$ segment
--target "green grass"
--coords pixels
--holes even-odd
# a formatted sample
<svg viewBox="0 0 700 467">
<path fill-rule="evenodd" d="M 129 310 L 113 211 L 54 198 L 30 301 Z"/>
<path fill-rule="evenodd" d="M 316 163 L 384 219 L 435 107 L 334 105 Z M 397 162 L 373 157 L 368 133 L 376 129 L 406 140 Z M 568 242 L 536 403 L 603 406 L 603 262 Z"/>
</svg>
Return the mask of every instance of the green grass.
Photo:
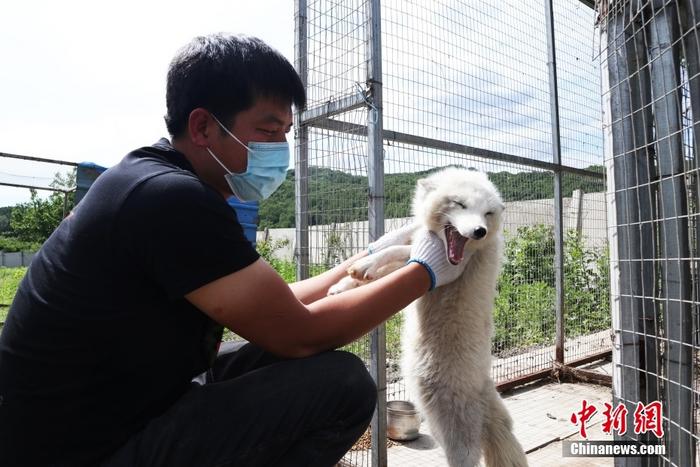
<svg viewBox="0 0 700 467">
<path fill-rule="evenodd" d="M 400 344 L 401 328 L 403 320 L 403 313 L 398 313 L 389 319 L 386 323 L 386 339 L 387 357 L 396 358 L 400 355 Z M 288 284 L 296 281 L 296 263 L 278 259 L 266 254 L 267 252 L 263 246 L 262 256 L 266 258 L 271 265 L 281 276 Z M 359 355 L 367 351 L 363 349 L 364 343 L 362 339 L 342 347 L 342 349 Z M 313 277 L 323 272 L 327 269 L 322 265 L 310 265 L 310 273 Z M 229 330 L 225 328 L 223 339 L 224 341 L 235 340 L 237 336 Z"/>
<path fill-rule="evenodd" d="M 7 305 L 11 304 L 21 280 L 25 275 L 27 268 L 25 267 L 19 267 L 17 268 L 0 268 L 0 304 Z M 3 306 L 0 309 L 0 322 L 4 322 L 10 308 Z"/>
<path fill-rule="evenodd" d="M 391 358 L 397 358 L 400 354 L 400 340 L 403 317 L 403 313 L 398 313 L 386 321 L 386 348 L 387 356 Z M 270 263 L 284 279 L 288 283 L 296 281 L 296 266 L 295 262 L 280 260 L 273 257 Z M 341 349 L 354 353 L 361 353 L 363 350 L 358 347 L 363 345 L 360 341 L 346 345 Z M 327 269 L 322 265 L 310 265 L 310 272 L 311 276 L 318 275 Z M 227 330 L 225 336 L 230 338 L 233 335 Z"/>
<path fill-rule="evenodd" d="M 530 345 L 539 345 L 554 342 L 554 286 L 542 281 L 534 281 L 524 273 L 532 269 L 533 265 L 517 263 L 518 258 L 509 258 L 503 275 L 499 281 L 499 293 L 496 299 L 494 318 L 495 329 L 494 350 L 497 354 Z M 599 270 L 605 272 L 608 259 L 607 252 L 596 256 L 582 250 L 577 256 L 572 253 L 567 256 L 567 306 L 566 323 L 568 336 L 575 336 L 610 327 L 610 312 L 606 305 L 609 286 L 607 277 L 599 277 L 593 273 Z M 23 268 L 0 268 L 0 304 L 11 304 L 19 284 L 27 269 Z M 387 357 L 396 360 L 400 357 L 400 342 L 403 313 L 398 313 L 386 322 L 386 345 Z M 271 258 L 270 263 L 288 283 L 295 281 L 296 264 L 292 261 L 287 261 Z M 361 339 L 342 348 L 360 355 L 367 352 L 365 340 Z M 323 266 L 312 265 L 310 271 L 313 276 L 326 270 Z M 0 306 L 0 323 L 4 322 L 9 309 Z M 235 335 L 226 329 L 224 340 L 235 340 Z M 594 260 L 600 263 L 598 268 L 587 267 Z M 566 252 L 579 251 L 569 247 Z M 536 258 L 543 255 L 538 253 L 531 255 Z M 537 245 L 542 242 L 531 242 Z"/>
</svg>

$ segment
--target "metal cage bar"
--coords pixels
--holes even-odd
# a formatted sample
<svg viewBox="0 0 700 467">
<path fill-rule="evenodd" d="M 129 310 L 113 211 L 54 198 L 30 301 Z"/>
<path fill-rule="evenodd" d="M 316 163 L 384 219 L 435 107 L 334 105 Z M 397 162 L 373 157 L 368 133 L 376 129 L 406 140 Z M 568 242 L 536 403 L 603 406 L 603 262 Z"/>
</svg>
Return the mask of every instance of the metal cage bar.
<svg viewBox="0 0 700 467">
<path fill-rule="evenodd" d="M 368 17 L 369 21 L 368 36 L 368 73 L 367 80 L 369 100 L 367 129 L 369 190 L 368 197 L 369 208 L 368 215 L 369 241 L 377 240 L 384 232 L 384 172 L 383 149 L 383 115 L 382 82 L 381 27 L 381 0 L 371 0 L 368 4 Z M 387 466 L 386 429 L 386 331 L 384 323 L 373 330 L 370 335 L 370 356 L 371 360 L 370 371 L 377 385 L 378 395 L 377 407 L 371 423 L 372 465 L 382 467 Z"/>
<path fill-rule="evenodd" d="M 555 282 L 555 311 L 556 315 L 555 334 L 555 361 L 564 364 L 564 343 L 565 339 L 564 312 L 564 243 L 562 205 L 562 177 L 561 170 L 556 170 L 553 177 L 554 205 L 554 241 L 555 249 L 554 260 Z M 547 65 L 549 77 L 549 90 L 550 102 L 553 163 L 559 168 L 561 164 L 561 155 L 559 107 L 555 36 L 553 0 L 545 0 L 545 11 L 547 34 L 547 44 L 548 56 Z"/>
<path fill-rule="evenodd" d="M 572 288 L 588 301 L 580 305 L 563 292 L 573 260 L 569 251 L 577 241 L 585 256 L 576 266 L 583 276 L 608 274 L 596 261 L 605 259 L 604 173 L 601 169 L 602 134 L 600 124 L 598 69 L 589 43 L 594 16 L 588 5 L 561 0 L 545 1 L 551 23 L 545 27 L 541 11 L 520 0 L 473 2 L 462 0 L 423 2 L 411 0 L 305 0 L 305 42 L 297 47 L 297 64 L 304 65 L 309 101 L 308 108 L 297 116 L 298 134 L 307 139 L 297 142 L 296 172 L 298 201 L 297 220 L 306 219 L 308 224 L 296 224 L 297 252 L 306 249 L 310 274 L 332 264 L 333 254 L 344 259 L 387 230 L 408 222 L 410 193 L 404 188 L 432 169 L 450 165 L 471 166 L 490 173 L 498 182 L 508 206 L 507 239 L 515 243 L 522 232 L 527 239 L 529 271 L 518 271 L 517 287 L 508 292 L 511 303 L 502 306 L 497 325 L 506 335 L 494 340 L 493 380 L 504 387 L 546 374 L 553 369 L 552 361 L 581 362 L 600 357 L 610 347 L 605 315 L 592 325 L 588 316 L 600 313 L 595 304 L 608 302 L 591 283 Z M 383 404 L 386 398 L 409 398 L 397 369 L 399 352 L 395 330 L 401 323 L 400 313 L 384 329 L 348 347 L 362 356 L 378 383 L 380 405 L 372 425 L 371 452 L 363 445 L 343 459 L 350 465 L 386 464 Z M 306 49 L 306 61 L 298 59 L 301 48 Z M 573 307 L 575 319 L 563 314 Z M 300 145 L 307 148 L 306 156 L 300 153 Z M 303 40 L 298 27 L 297 41 Z"/>
<path fill-rule="evenodd" d="M 296 276 L 299 281 L 309 277 L 309 240 L 308 217 L 309 208 L 308 203 L 308 148 L 308 127 L 303 124 L 303 109 L 295 109 L 294 121 L 295 137 L 295 210 L 295 246 L 294 256 L 296 264 Z M 307 0 L 295 0 L 295 67 L 305 88 L 308 82 L 308 67 L 307 58 L 308 54 L 307 41 Z"/>
<path fill-rule="evenodd" d="M 607 180 L 615 198 L 619 288 L 613 292 L 612 300 L 620 304 L 615 310 L 615 345 L 616 349 L 614 391 L 616 399 L 627 404 L 629 424 L 635 424 L 639 405 L 660 401 L 663 407 L 664 442 L 667 453 L 657 458 L 616 459 L 616 465 L 696 465 L 698 446 L 698 382 L 696 371 L 698 352 L 698 254 L 698 137 L 695 110 L 699 107 L 698 70 L 698 0 L 617 0 L 599 2 L 601 29 L 605 43 L 604 57 L 609 83 L 602 91 L 609 96 L 611 116 L 610 157 L 615 176 Z M 656 441 L 656 437 L 644 432 L 636 434 L 629 432 L 623 437 L 647 442 Z"/>
</svg>

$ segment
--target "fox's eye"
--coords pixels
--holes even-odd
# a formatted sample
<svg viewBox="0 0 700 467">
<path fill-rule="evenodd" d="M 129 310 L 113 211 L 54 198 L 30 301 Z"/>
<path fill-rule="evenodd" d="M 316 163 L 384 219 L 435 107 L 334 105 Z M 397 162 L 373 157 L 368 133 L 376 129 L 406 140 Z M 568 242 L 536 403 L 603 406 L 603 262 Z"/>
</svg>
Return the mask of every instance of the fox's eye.
<svg viewBox="0 0 700 467">
<path fill-rule="evenodd" d="M 452 200 L 453 203 L 463 209 L 466 209 L 466 205 L 463 203 L 456 200 Z"/>
<path fill-rule="evenodd" d="M 488 212 L 484 215 L 489 216 L 493 215 L 493 212 L 490 211 Z"/>
</svg>

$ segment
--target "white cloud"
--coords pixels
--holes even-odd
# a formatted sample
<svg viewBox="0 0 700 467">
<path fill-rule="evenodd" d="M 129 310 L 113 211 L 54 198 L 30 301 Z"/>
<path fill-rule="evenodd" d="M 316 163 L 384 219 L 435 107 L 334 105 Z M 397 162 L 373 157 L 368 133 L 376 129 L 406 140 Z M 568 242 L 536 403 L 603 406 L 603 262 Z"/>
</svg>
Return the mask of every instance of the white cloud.
<svg viewBox="0 0 700 467">
<path fill-rule="evenodd" d="M 166 133 L 163 121 L 165 73 L 175 51 L 196 35 L 220 31 L 241 32 L 261 37 L 293 61 L 294 2 L 290 0 L 204 0 L 195 7 L 181 0 L 126 1 L 115 3 L 45 0 L 38 2 L 12 2 L 5 6 L 0 24 L 0 151 L 112 165 L 131 149 L 154 142 Z M 480 2 L 385 0 L 383 4 L 383 55 L 385 128 L 527 157 L 551 161 L 551 145 L 543 4 L 516 0 L 491 0 Z M 582 167 L 595 163 L 601 148 L 599 94 L 593 50 L 593 14 L 577 2 L 557 0 L 558 42 L 563 155 L 566 164 Z M 309 18 L 319 24 L 310 28 L 309 59 L 312 103 L 354 92 L 356 82 L 365 82 L 366 31 L 356 23 L 363 19 L 360 0 L 311 3 Z M 358 141 L 319 141 L 318 163 L 351 171 L 365 170 Z M 387 149 L 394 161 L 387 171 L 423 169 L 409 165 L 414 152 L 396 147 Z M 29 192 L 0 189 L 0 206 L 12 204 Z M 29 170 L 31 175 L 51 177 L 57 168 L 33 164 Z M 0 173 L 27 170 L 0 158 Z M 363 124 L 355 114 L 342 117 Z"/>
<path fill-rule="evenodd" d="M 161 0 L 108 2 L 43 0 L 30 2 L 5 2 L 0 19 L 0 56 L 3 60 L 0 69 L 0 152 L 52 158 L 77 162 L 88 161 L 107 166 L 115 165 L 129 150 L 152 143 L 167 134 L 163 120 L 165 112 L 165 78 L 168 64 L 176 51 L 195 36 L 217 32 L 244 33 L 260 37 L 293 61 L 294 39 L 293 2 L 288 0 L 258 0 L 254 1 L 204 0 L 195 5 L 181 0 Z M 0 157 L 0 180 L 11 181 L 1 174 L 20 171 L 23 176 L 51 177 L 58 167 L 36 163 L 28 166 Z M 11 205 L 29 198 L 28 190 L 0 188 L 0 206 Z"/>
</svg>

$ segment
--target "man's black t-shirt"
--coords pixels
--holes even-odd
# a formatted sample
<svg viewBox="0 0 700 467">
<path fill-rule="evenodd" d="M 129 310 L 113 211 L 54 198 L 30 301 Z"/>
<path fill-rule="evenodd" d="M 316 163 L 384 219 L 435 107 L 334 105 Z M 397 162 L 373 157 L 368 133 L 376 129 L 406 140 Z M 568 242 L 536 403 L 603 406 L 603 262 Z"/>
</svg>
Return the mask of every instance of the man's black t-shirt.
<svg viewBox="0 0 700 467">
<path fill-rule="evenodd" d="M 182 297 L 189 292 L 253 263 L 259 257 L 245 237 L 233 210 L 217 192 L 197 178 L 190 163 L 164 139 L 154 145 L 129 153 L 120 163 L 100 176 L 71 215 L 64 219 L 33 260 L 19 288 L 0 338 L 0 465 L 5 467 L 43 465 L 93 465 L 125 442 L 133 434 L 177 400 L 189 387 L 191 379 L 211 365 L 223 329 Z"/>
</svg>

